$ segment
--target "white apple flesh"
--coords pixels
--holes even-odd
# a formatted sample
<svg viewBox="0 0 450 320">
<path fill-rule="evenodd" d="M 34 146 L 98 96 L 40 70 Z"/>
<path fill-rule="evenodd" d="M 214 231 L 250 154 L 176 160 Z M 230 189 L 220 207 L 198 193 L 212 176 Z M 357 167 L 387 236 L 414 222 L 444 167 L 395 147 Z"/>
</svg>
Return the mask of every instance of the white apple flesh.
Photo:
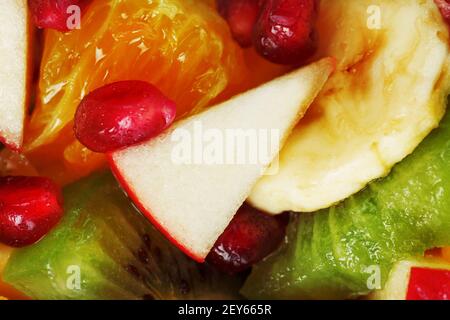
<svg viewBox="0 0 450 320">
<path fill-rule="evenodd" d="M 115 152 L 109 156 L 112 169 L 122 186 L 139 209 L 176 245 L 196 261 L 203 262 L 219 236 L 223 232 L 258 180 L 280 151 L 281 147 L 291 131 L 306 111 L 328 79 L 334 68 L 335 60 L 326 58 L 233 98 L 206 111 L 179 122 L 163 135 L 150 141 Z M 269 150 L 263 161 L 209 161 L 202 157 L 208 146 L 205 140 L 218 142 L 221 137 L 228 137 L 230 132 L 238 133 L 265 132 L 277 132 L 275 144 L 266 137 L 257 135 L 254 143 L 246 145 L 244 153 L 248 154 L 249 148 L 258 154 L 262 149 Z M 192 161 L 178 161 L 174 155 L 180 148 L 180 133 L 183 133 L 194 153 Z M 195 148 L 198 144 L 199 126 L 205 136 L 203 149 Z M 224 153 L 222 159 L 229 159 L 227 152 L 232 152 L 224 146 Z M 237 153 L 243 150 L 232 149 Z"/>
<path fill-rule="evenodd" d="M 0 141 L 12 149 L 17 150 L 21 149 L 23 138 L 23 132 L 25 113 L 28 100 L 28 89 L 30 53 L 30 31 L 29 18 L 26 0 L 2 0 L 0 3 L 0 20 L 2 24 L 0 31 L 0 137 Z"/>
</svg>

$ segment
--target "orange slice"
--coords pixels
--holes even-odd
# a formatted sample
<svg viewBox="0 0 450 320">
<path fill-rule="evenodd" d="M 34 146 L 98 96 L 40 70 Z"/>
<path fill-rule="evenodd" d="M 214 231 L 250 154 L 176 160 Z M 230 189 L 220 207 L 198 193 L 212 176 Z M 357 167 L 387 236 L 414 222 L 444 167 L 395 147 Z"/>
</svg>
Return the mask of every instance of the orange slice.
<svg viewBox="0 0 450 320">
<path fill-rule="evenodd" d="M 223 99 L 248 87 L 250 82 L 243 52 L 233 41 L 226 24 L 210 6 L 210 1 L 186 0 L 95 0 L 86 11 L 80 29 L 67 33 L 48 31 L 44 35 L 45 43 L 40 73 L 38 101 L 28 124 L 25 139 L 25 151 L 39 172 L 54 177 L 62 183 L 67 183 L 104 165 L 103 156 L 92 153 L 78 143 L 72 133 L 73 117 L 77 106 L 82 98 L 91 91 L 106 84 L 121 80 L 144 80 L 152 83 L 178 104 L 179 118 L 206 107 L 218 96 Z"/>
</svg>

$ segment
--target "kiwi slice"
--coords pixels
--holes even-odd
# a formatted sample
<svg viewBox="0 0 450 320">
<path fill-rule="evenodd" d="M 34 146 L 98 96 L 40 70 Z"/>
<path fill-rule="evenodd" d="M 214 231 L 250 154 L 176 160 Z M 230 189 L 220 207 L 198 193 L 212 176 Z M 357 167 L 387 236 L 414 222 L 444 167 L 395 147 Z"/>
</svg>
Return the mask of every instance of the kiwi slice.
<svg viewBox="0 0 450 320">
<path fill-rule="evenodd" d="M 242 283 L 240 278 L 232 277 L 220 273 L 209 266 L 197 264 L 172 245 L 143 217 L 135 210 L 110 173 L 105 171 L 66 188 L 64 194 L 66 212 L 62 221 L 54 230 L 38 243 L 29 247 L 15 251 L 8 262 L 3 275 L 5 281 L 32 298 L 37 299 L 231 299 L 239 298 L 238 291 Z"/>
<path fill-rule="evenodd" d="M 255 266 L 242 291 L 245 297 L 261 299 L 273 298 L 280 299 L 345 299 L 367 294 L 374 289 L 372 280 L 377 276 L 382 287 L 388 278 L 394 264 L 399 261 L 423 254 L 426 249 L 450 245 L 450 109 L 438 129 L 431 133 L 411 155 L 393 169 L 389 176 L 372 183 L 360 193 L 347 199 L 339 205 L 316 213 L 292 215 L 288 231 L 288 240 L 277 253 Z"/>
</svg>

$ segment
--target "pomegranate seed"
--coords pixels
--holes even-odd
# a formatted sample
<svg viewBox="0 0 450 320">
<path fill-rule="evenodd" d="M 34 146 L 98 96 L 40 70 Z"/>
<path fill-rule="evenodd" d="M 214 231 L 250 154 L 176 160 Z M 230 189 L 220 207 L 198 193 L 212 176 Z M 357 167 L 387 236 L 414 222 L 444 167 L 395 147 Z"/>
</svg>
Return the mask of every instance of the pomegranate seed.
<svg viewBox="0 0 450 320">
<path fill-rule="evenodd" d="M 217 0 L 217 7 L 219 12 L 228 23 L 234 39 L 244 48 L 252 45 L 252 33 L 260 11 L 260 6 L 261 0 Z"/>
<path fill-rule="evenodd" d="M 176 105 L 151 84 L 141 81 L 121 81 L 104 86 L 88 94 L 81 102 L 75 116 L 75 134 L 81 143 L 94 152 L 111 152 L 155 137 L 171 125 L 175 118 L 176 112 Z"/>
<path fill-rule="evenodd" d="M 435 2 L 440 10 L 441 14 L 448 24 L 450 24 L 450 0 L 435 0 Z"/>
<path fill-rule="evenodd" d="M 9 177 L 0 177 L 0 242 L 13 247 L 21 247 L 35 243 L 48 233 L 59 221 L 63 215 L 62 200 L 62 195 L 59 188 L 49 179 L 41 177 Z"/>
<path fill-rule="evenodd" d="M 28 0 L 28 4 L 34 20 L 35 24 L 38 28 L 53 29 L 64 32 L 69 31 L 68 19 L 69 19 L 72 13 L 71 12 L 67 12 L 69 7 L 73 5 L 78 6 L 81 10 L 85 8 L 90 1 L 91 0 Z"/>
<path fill-rule="evenodd" d="M 266 0 L 259 18 L 256 24 L 253 38 L 253 42 L 256 49 L 262 56 L 275 63 L 282 64 L 302 64 L 313 55 L 317 48 L 317 34 L 315 28 L 319 7 L 319 0 Z"/>
<path fill-rule="evenodd" d="M 237 213 L 230 224 L 216 242 L 212 250 L 206 259 L 213 264 L 220 270 L 227 273 L 232 274 L 244 271 L 261 260 L 276 249 L 280 244 L 285 235 L 285 231 L 287 223 L 287 215 L 275 216 L 269 216 L 245 204 Z"/>
</svg>

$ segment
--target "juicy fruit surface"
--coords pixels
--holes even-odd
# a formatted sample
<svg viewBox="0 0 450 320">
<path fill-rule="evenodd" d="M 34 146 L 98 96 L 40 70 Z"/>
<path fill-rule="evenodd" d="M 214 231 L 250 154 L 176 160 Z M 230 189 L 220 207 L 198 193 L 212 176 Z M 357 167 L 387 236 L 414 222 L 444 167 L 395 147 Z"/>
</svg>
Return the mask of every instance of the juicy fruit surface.
<svg viewBox="0 0 450 320">
<path fill-rule="evenodd" d="M 159 134 L 172 124 L 176 115 L 176 107 L 175 103 L 163 95 L 157 88 L 146 82 L 140 81 L 123 81 L 110 84 L 95 90 L 86 96 L 79 105 L 75 117 L 74 132 L 80 142 L 94 152 L 109 152 L 141 142 L 145 141 Z"/>
<path fill-rule="evenodd" d="M 0 142 L 15 150 L 20 150 L 22 146 L 24 123 L 29 94 L 28 81 L 29 83 L 30 63 L 29 58 L 31 47 L 30 43 L 31 41 L 30 30 L 28 21 L 29 17 L 25 0 L 3 0 L 0 4 L 0 20 L 4 26 L 0 30 L 0 58 L 2 62 L 0 68 Z"/>
<path fill-rule="evenodd" d="M 4 149 L 0 151 L 0 176 L 38 176 L 38 172 L 33 167 L 28 159 L 22 154 L 20 154 L 9 149 L 4 148 Z"/>
<path fill-rule="evenodd" d="M 253 30 L 259 14 L 260 12 L 260 0 L 217 0 L 217 8 L 222 17 L 227 21 L 234 38 L 242 47 L 249 47 L 252 43 Z"/>
<path fill-rule="evenodd" d="M 142 80 L 152 83 L 177 104 L 177 112 L 180 117 L 203 108 L 221 93 L 231 92 L 245 79 L 247 72 L 240 49 L 234 42 L 225 23 L 215 11 L 200 1 L 188 0 L 158 0 L 150 2 L 146 0 L 94 0 L 85 12 L 81 24 L 81 29 L 66 33 L 46 30 L 39 85 L 39 99 L 28 126 L 25 149 L 38 170 L 65 183 L 104 165 L 104 159 L 84 148 L 74 137 L 71 128 L 76 107 L 84 96 L 95 89 L 112 82 L 127 80 Z"/>
<path fill-rule="evenodd" d="M 438 6 L 440 10 L 442 15 L 448 24 L 450 24 L 450 1 L 448 0 L 435 0 L 435 2 Z"/>
<path fill-rule="evenodd" d="M 450 270 L 440 270 L 434 269 L 413 267 L 411 270 L 410 280 L 406 300 L 450 300 Z"/>
<path fill-rule="evenodd" d="M 450 171 L 448 165 L 450 161 L 450 111 L 439 127 L 416 149 L 414 153 L 394 168 L 388 177 L 372 183 L 362 192 L 345 200 L 342 204 L 314 214 L 306 214 L 293 216 L 288 229 L 288 239 L 281 249 L 254 268 L 243 289 L 244 296 L 251 298 L 293 298 L 319 299 L 323 298 L 342 299 L 368 294 L 367 282 L 370 275 L 367 271 L 368 266 L 378 266 L 384 284 L 394 263 L 412 256 L 421 256 L 426 249 L 450 245 Z"/>
<path fill-rule="evenodd" d="M 33 168 L 25 156 L 21 155 L 6 148 L 0 151 L 0 176 L 15 176 L 19 175 L 34 176 L 38 175 L 37 171 Z M 23 299 L 26 297 L 20 293 L 11 286 L 3 282 L 0 275 L 0 296 L 3 296 L 9 299 Z M 0 274 L 2 274 L 5 266 L 13 250 L 11 247 L 0 244 Z"/>
<path fill-rule="evenodd" d="M 84 9 L 90 0 L 28 0 L 29 8 L 32 14 L 35 25 L 40 28 L 48 28 L 57 30 L 63 32 L 69 31 L 68 22 L 71 14 L 67 12 L 71 12 L 70 7 L 74 5 Z"/>
<path fill-rule="evenodd" d="M 115 174 L 128 194 L 139 208 L 161 231 L 187 254 L 197 261 L 203 261 L 216 241 L 244 202 L 254 185 L 277 155 L 292 129 L 304 114 L 327 80 L 334 67 L 334 59 L 326 58 L 283 76 L 213 107 L 206 111 L 179 122 L 158 138 L 111 154 L 110 162 Z M 244 142 L 239 138 L 245 135 Z"/>
<path fill-rule="evenodd" d="M 442 249 L 442 257 L 445 259 L 449 262 L 450 262 L 450 247 L 446 247 Z"/>
<path fill-rule="evenodd" d="M 446 270 L 450 271 L 450 264 L 439 256 L 428 256 L 424 257 L 415 257 L 407 260 L 403 260 L 395 264 L 389 274 L 389 276 L 382 290 L 374 290 L 367 298 L 371 300 L 405 300 L 407 297 L 408 289 L 411 279 L 411 268 L 424 268 L 432 270 Z M 434 279 L 430 279 L 430 283 L 432 283 Z M 438 293 L 438 290 L 434 291 Z"/>
<path fill-rule="evenodd" d="M 0 296 L 4 297 L 8 299 L 25 299 L 24 295 L 20 293 L 11 286 L 7 284 L 2 281 L 1 276 L 0 279 Z M 10 247 L 0 244 L 0 274 L 2 274 L 4 268 L 7 262 L 8 261 L 13 249 Z"/>
<path fill-rule="evenodd" d="M 256 24 L 253 36 L 253 42 L 256 49 L 262 56 L 275 63 L 296 65 L 303 64 L 314 54 L 318 44 L 316 30 L 316 25 L 319 7 L 319 0 L 266 0 L 262 6 L 261 13 Z"/>
<path fill-rule="evenodd" d="M 368 182 L 387 174 L 393 165 L 412 152 L 428 133 L 437 126 L 444 112 L 446 97 L 450 89 L 449 35 L 447 27 L 433 1 L 401 0 L 397 1 L 383 0 L 374 2 L 370 0 L 322 0 L 318 24 L 319 43 L 318 56 L 329 55 L 337 58 L 337 69 L 321 93 L 290 137 L 280 156 L 280 170 L 277 175 L 264 177 L 256 186 L 250 197 L 250 203 L 258 208 L 271 213 L 286 211 L 308 212 L 329 207 L 363 188 Z M 376 29 L 377 23 L 366 11 L 372 5 L 377 5 L 381 13 L 380 29 Z"/>
<path fill-rule="evenodd" d="M 13 247 L 21 247 L 32 244 L 39 240 L 45 235 L 58 223 L 62 216 L 63 212 L 62 204 L 63 200 L 60 190 L 50 179 L 38 177 L 9 177 L 0 177 L 0 242 Z"/>
<path fill-rule="evenodd" d="M 236 298 L 239 282 L 216 272 L 205 265 L 197 265 L 171 245 L 141 216 L 136 212 L 110 173 L 100 173 L 66 188 L 64 192 L 66 203 L 66 212 L 62 221 L 50 234 L 37 244 L 27 248 L 18 250 L 13 253 L 5 269 L 3 276 L 5 281 L 35 299 L 189 299 Z M 68 271 L 70 266 L 78 266 L 82 276 L 80 290 L 69 289 L 77 284 L 70 281 Z"/>
<path fill-rule="evenodd" d="M 267 256 L 279 246 L 285 235 L 285 231 L 288 219 L 287 216 L 269 216 L 247 205 L 243 205 L 236 214 L 228 226 L 216 242 L 212 250 L 208 255 L 207 260 L 217 267 L 221 271 L 231 274 L 244 271 Z"/>
</svg>

